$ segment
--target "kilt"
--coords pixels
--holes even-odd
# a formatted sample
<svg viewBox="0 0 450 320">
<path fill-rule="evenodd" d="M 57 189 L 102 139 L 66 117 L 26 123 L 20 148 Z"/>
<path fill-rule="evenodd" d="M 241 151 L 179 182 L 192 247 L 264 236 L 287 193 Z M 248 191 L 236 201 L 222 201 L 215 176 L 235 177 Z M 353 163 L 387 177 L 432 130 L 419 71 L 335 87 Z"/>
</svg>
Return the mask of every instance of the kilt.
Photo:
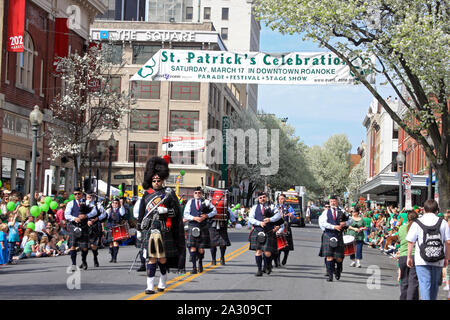
<svg viewBox="0 0 450 320">
<path fill-rule="evenodd" d="M 338 244 L 336 248 L 334 248 L 330 247 L 329 242 L 330 238 L 331 238 L 328 234 L 324 233 L 323 233 L 322 237 L 322 241 L 321 248 L 319 254 L 320 257 L 330 257 L 342 259 L 346 256 L 344 254 L 345 248 L 342 236 L 338 237 L 337 236 L 338 242 Z"/>
<path fill-rule="evenodd" d="M 70 230 L 69 235 L 68 246 L 69 248 L 74 247 L 78 247 L 82 249 L 88 248 L 89 246 L 89 229 L 87 225 L 81 228 L 82 230 L 81 236 L 77 238 L 74 235 L 75 224 L 70 223 Z"/>
<path fill-rule="evenodd" d="M 192 229 L 195 227 L 190 224 L 188 226 L 187 238 L 186 242 L 186 246 L 189 248 L 193 247 L 198 248 L 210 248 L 210 237 L 208 225 L 206 222 L 203 226 L 199 226 L 200 230 L 200 236 L 196 238 L 192 235 Z"/>
<path fill-rule="evenodd" d="M 267 233 L 266 231 L 266 240 L 264 244 L 262 244 L 258 243 L 257 239 L 257 235 L 259 231 L 255 228 L 253 228 L 249 236 L 250 246 L 249 250 L 255 251 L 257 250 L 268 251 L 273 253 L 277 253 L 278 252 L 276 236 L 274 232 L 271 232 Z"/>
<path fill-rule="evenodd" d="M 287 230 L 288 231 L 286 237 L 286 239 L 288 243 L 288 247 L 284 249 L 288 249 L 290 251 L 294 251 L 294 246 L 293 242 L 292 231 L 290 225 L 288 225 Z"/>
<path fill-rule="evenodd" d="M 227 230 L 227 226 L 220 227 L 218 230 L 217 227 L 214 227 L 215 223 L 212 224 L 214 225 L 209 227 L 210 245 L 211 247 L 224 246 L 231 246 L 230 240 L 229 239 Z"/>
<path fill-rule="evenodd" d="M 89 245 L 99 246 L 100 245 L 100 241 L 102 234 L 101 224 L 100 223 L 96 223 L 90 227 L 89 228 L 89 235 L 88 237 Z"/>
<path fill-rule="evenodd" d="M 172 257 L 177 257 L 178 255 L 178 249 L 176 245 L 171 231 L 168 232 L 161 232 L 162 241 L 165 253 L 165 257 L 167 258 Z M 147 258 L 152 256 L 150 255 L 152 255 L 149 249 L 149 241 L 151 233 L 151 229 L 147 229 L 149 230 L 142 231 L 142 239 L 139 243 L 139 247 L 143 245 L 143 249 L 147 251 Z"/>
</svg>

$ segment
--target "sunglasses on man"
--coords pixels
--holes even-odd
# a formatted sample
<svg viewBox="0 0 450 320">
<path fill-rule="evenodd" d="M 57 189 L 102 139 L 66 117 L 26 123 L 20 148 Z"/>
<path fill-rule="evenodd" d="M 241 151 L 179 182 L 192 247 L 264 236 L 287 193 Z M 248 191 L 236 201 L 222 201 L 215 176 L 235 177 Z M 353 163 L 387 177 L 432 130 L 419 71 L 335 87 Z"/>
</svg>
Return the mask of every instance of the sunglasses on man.
<svg viewBox="0 0 450 320">
<path fill-rule="evenodd" d="M 156 179 L 152 180 L 152 182 L 157 183 L 163 181 L 160 179 Z"/>
</svg>

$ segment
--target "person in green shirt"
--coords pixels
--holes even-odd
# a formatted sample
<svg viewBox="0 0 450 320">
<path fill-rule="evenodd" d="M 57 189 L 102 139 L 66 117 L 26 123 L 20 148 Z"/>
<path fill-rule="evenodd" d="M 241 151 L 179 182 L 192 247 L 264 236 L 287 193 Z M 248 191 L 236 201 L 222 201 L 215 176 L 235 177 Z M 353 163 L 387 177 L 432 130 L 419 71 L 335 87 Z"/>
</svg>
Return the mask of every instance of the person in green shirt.
<svg viewBox="0 0 450 320">
<path fill-rule="evenodd" d="M 346 234 L 354 237 L 356 244 L 356 253 L 349 256 L 352 261 L 350 267 L 354 267 L 361 268 L 362 253 L 362 249 L 364 242 L 364 235 L 363 231 L 365 228 L 365 222 L 360 215 L 359 206 L 354 206 L 352 214 L 352 222 L 347 231 Z M 356 258 L 356 263 L 355 261 Z"/>
<path fill-rule="evenodd" d="M 398 264 L 399 270 L 400 292 L 401 290 L 400 300 L 419 300 L 419 285 L 415 267 L 410 268 L 406 265 L 408 252 L 408 241 L 406 240 L 406 236 L 412 223 L 418 218 L 418 214 L 414 211 L 410 211 L 407 215 L 407 223 L 402 224 L 398 231 L 398 235 L 400 243 Z M 414 254 L 414 248 L 413 250 L 413 256 Z"/>
<path fill-rule="evenodd" d="M 369 215 L 370 214 L 365 214 L 363 219 L 365 224 L 365 228 L 367 228 L 363 230 L 364 236 L 364 241 L 367 245 L 369 242 L 369 241 L 368 237 L 370 233 L 371 229 L 371 219 Z"/>
</svg>

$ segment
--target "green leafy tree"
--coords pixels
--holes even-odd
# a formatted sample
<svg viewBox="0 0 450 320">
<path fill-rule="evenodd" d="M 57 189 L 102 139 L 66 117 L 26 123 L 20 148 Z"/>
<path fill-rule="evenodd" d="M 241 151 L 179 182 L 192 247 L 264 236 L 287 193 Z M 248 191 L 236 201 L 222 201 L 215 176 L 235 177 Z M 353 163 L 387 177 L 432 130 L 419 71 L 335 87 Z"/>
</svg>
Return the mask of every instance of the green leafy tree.
<svg viewBox="0 0 450 320">
<path fill-rule="evenodd" d="M 396 123 L 409 135 L 421 145 L 436 173 L 438 179 L 441 210 L 450 208 L 450 163 L 449 159 L 450 121 L 448 100 L 449 92 L 449 71 L 448 67 L 450 59 L 449 36 L 449 9 L 447 1 L 427 0 L 373 0 L 369 1 L 353 0 L 257 0 L 255 10 L 259 17 L 274 29 L 287 34 L 301 34 L 306 39 L 313 39 L 345 61 L 353 74 L 357 75 L 357 81 L 366 87 Z M 359 68 L 358 60 L 364 60 L 376 73 L 378 79 L 392 88 L 398 96 L 406 112 L 397 113 L 391 109 L 376 87 L 369 81 L 368 74 Z M 376 61 L 374 65 L 369 61 L 367 57 L 375 57 Z"/>
</svg>

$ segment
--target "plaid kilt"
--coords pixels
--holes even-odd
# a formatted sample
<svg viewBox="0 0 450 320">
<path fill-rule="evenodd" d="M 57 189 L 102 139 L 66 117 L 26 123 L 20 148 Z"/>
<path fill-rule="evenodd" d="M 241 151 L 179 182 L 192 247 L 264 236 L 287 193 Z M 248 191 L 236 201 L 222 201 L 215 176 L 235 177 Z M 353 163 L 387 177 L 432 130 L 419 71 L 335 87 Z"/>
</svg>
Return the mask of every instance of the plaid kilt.
<svg viewBox="0 0 450 320">
<path fill-rule="evenodd" d="M 218 227 L 209 227 L 209 229 L 210 243 L 211 247 L 224 246 L 231 246 L 230 240 L 229 239 L 227 230 L 227 226 L 225 226 L 218 229 L 216 228 Z"/>
<path fill-rule="evenodd" d="M 196 238 L 192 235 L 192 229 L 196 226 L 192 226 L 190 223 L 188 226 L 187 238 L 186 242 L 186 246 L 189 248 L 193 247 L 198 248 L 210 248 L 210 237 L 208 225 L 207 223 L 202 226 L 199 226 L 200 230 L 200 236 Z"/>
<path fill-rule="evenodd" d="M 288 245 L 287 249 L 290 251 L 294 251 L 294 247 L 292 233 L 291 227 L 292 226 L 288 225 L 287 230 L 288 231 L 286 237 L 287 243 L 288 241 Z"/>
<path fill-rule="evenodd" d="M 70 231 L 69 235 L 68 246 L 69 248 L 74 247 L 78 247 L 82 249 L 84 248 L 88 248 L 89 246 L 89 230 L 87 226 L 83 227 L 82 228 L 82 233 L 80 237 L 79 238 L 75 238 L 74 233 L 75 226 L 71 222 L 70 227 Z"/>
<path fill-rule="evenodd" d="M 320 257 L 330 257 L 342 259 L 346 256 L 344 254 L 345 248 L 342 236 L 338 237 L 337 236 L 338 242 L 338 246 L 335 248 L 330 247 L 329 242 L 330 238 L 331 238 L 328 234 L 324 233 L 323 233 L 322 237 L 322 241 L 321 248 L 319 254 Z"/>
<path fill-rule="evenodd" d="M 267 233 L 266 231 L 266 240 L 264 244 L 262 244 L 258 243 L 257 239 L 257 235 L 259 231 L 255 228 L 253 228 L 249 236 L 250 246 L 249 250 L 255 251 L 257 250 L 268 251 L 274 253 L 278 252 L 276 236 L 274 232 L 271 232 Z"/>
<path fill-rule="evenodd" d="M 165 253 L 166 258 L 173 257 L 177 257 L 178 255 L 178 250 L 176 245 L 171 231 L 167 232 L 161 232 L 162 241 Z M 150 256 L 151 254 L 149 248 L 149 241 L 151 233 L 151 229 L 147 229 L 149 230 L 142 231 L 142 238 L 143 239 L 139 241 L 139 249 L 142 245 L 142 241 L 143 241 L 143 248 L 148 251 L 147 252 Z"/>
<path fill-rule="evenodd" d="M 90 227 L 89 226 L 88 237 L 89 245 L 99 246 L 102 233 L 101 224 L 99 223 L 95 223 L 95 224 Z"/>
</svg>

